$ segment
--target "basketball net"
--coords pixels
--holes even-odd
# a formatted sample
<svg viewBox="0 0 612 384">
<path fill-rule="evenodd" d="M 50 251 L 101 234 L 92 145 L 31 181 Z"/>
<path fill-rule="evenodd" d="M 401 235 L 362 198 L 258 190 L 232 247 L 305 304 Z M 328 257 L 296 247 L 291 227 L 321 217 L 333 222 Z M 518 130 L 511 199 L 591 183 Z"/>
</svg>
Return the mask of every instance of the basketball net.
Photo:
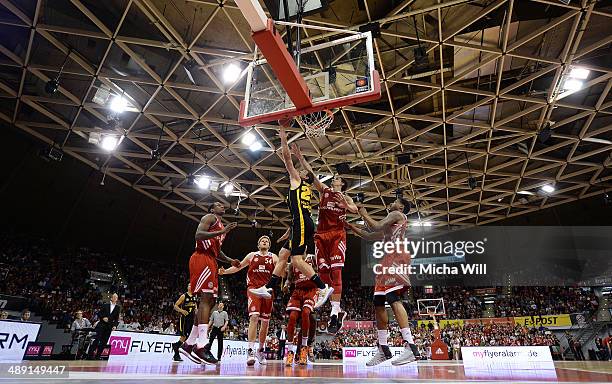
<svg viewBox="0 0 612 384">
<path fill-rule="evenodd" d="M 330 127 L 334 119 L 333 113 L 329 110 L 320 111 L 298 116 L 296 118 L 300 124 L 304 127 L 306 136 L 309 138 L 321 138 L 325 136 L 325 130 Z"/>
</svg>

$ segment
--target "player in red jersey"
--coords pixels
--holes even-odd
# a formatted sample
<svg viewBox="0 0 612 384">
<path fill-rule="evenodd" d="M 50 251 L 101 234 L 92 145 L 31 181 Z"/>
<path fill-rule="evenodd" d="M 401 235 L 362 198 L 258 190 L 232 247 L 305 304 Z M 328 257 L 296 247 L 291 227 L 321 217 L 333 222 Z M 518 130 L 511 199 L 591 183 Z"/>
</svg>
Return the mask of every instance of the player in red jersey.
<svg viewBox="0 0 612 384">
<path fill-rule="evenodd" d="M 289 320 L 287 328 L 287 344 L 288 352 L 284 362 L 287 367 L 293 364 L 296 351 L 296 346 L 294 342 L 295 327 L 299 318 L 301 317 L 302 345 L 299 356 L 299 364 L 303 365 L 307 364 L 308 354 L 308 339 L 311 319 L 310 315 L 314 308 L 318 298 L 318 290 L 316 284 L 297 268 L 290 264 L 286 282 L 286 286 L 293 284 L 294 287 L 287 305 L 287 310 L 289 313 Z M 316 270 L 316 263 L 314 255 L 308 255 L 307 257 L 299 256 Z"/>
<path fill-rule="evenodd" d="M 248 301 L 247 310 L 249 314 L 248 343 L 248 350 L 247 365 L 251 366 L 254 365 L 256 356 L 260 364 L 266 364 L 265 356 L 263 352 L 268 331 L 269 322 L 274 298 L 265 298 L 257 296 L 251 293 L 249 289 L 264 286 L 269 280 L 278 261 L 278 256 L 273 253 L 268 252 L 271 244 L 270 238 L 264 235 L 258 239 L 258 251 L 248 253 L 237 268 L 233 266 L 227 269 L 219 268 L 219 275 L 233 274 L 248 266 L 247 279 L 247 293 Z M 259 321 L 261 321 L 259 336 L 259 346 L 257 354 L 254 353 L 254 347 L 257 336 L 257 326 Z"/>
<path fill-rule="evenodd" d="M 410 330 L 407 312 L 399 295 L 411 286 L 408 276 L 399 274 L 382 273 L 376 275 L 374 294 L 374 302 L 376 322 L 378 333 L 378 353 L 365 364 L 369 366 L 375 366 L 393 357 L 388 346 L 388 316 L 385 306 L 385 301 L 390 305 L 397 321 L 404 341 L 404 350 L 401 355 L 390 363 L 394 365 L 401 365 L 415 361 L 418 352 Z M 371 231 L 367 231 L 352 224 L 347 223 L 354 233 L 367 240 L 383 240 L 387 246 L 387 242 L 403 241 L 408 221 L 406 215 L 410 209 L 410 202 L 399 196 L 388 208 L 388 215 L 382 220 L 378 222 L 372 219 L 363 207 L 359 208 L 359 213 Z M 380 263 L 384 267 L 390 267 L 394 265 L 409 264 L 411 260 L 410 254 L 396 250 L 384 255 Z"/>
<path fill-rule="evenodd" d="M 315 254 L 321 280 L 335 289 L 330 299 L 331 307 L 330 319 L 327 329 L 329 334 L 336 334 L 341 327 L 346 316 L 345 312 L 341 310 L 340 304 L 342 291 L 342 268 L 344 267 L 346 246 L 346 231 L 344 225 L 347 211 L 357 213 L 357 208 L 350 196 L 344 194 L 348 184 L 339 176 L 335 176 L 332 180 L 330 189 L 315 176 L 310 164 L 306 161 L 297 145 L 293 144 L 292 151 L 298 158 L 303 168 L 309 171 L 314 181 L 313 185 L 319 191 L 318 223 L 315 236 Z"/>
<path fill-rule="evenodd" d="M 217 360 L 206 346 L 207 342 L 208 324 L 211 309 L 214 305 L 218 289 L 217 268 L 217 260 L 230 263 L 234 266 L 240 265 L 240 261 L 228 257 L 221 251 L 221 247 L 227 233 L 236 227 L 237 223 L 231 223 L 225 227 L 220 219 L 225 211 L 225 206 L 220 202 L 214 202 L 209 208 L 209 213 L 201 219 L 195 234 L 196 248 L 189 261 L 190 282 L 194 295 L 200 295 L 200 300 L 194 324 L 188 338 L 179 349 L 180 353 L 196 363 L 216 364 Z"/>
</svg>

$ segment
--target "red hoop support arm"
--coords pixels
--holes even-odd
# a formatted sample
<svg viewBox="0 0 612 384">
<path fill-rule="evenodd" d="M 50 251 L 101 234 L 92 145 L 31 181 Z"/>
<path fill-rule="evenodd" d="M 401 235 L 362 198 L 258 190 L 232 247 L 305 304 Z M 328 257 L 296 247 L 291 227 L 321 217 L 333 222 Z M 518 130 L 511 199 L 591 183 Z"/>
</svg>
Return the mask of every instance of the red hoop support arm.
<svg viewBox="0 0 612 384">
<path fill-rule="evenodd" d="M 252 37 L 258 48 L 263 54 L 276 76 L 283 86 L 296 108 L 300 109 L 312 106 L 308 88 L 295 63 L 292 56 L 287 50 L 283 41 L 278 32 L 274 27 L 272 19 L 268 19 L 267 24 L 267 29 L 252 33 Z"/>
</svg>

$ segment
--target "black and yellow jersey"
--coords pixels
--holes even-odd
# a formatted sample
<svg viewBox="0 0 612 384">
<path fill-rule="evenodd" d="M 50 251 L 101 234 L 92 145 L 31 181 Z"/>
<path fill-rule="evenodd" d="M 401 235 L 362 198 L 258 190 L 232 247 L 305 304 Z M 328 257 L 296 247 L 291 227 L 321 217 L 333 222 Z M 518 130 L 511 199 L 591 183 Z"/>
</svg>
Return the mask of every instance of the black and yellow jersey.
<svg viewBox="0 0 612 384">
<path fill-rule="evenodd" d="M 295 189 L 290 189 L 287 198 L 287 204 L 291 213 L 294 218 L 303 215 L 310 215 L 311 207 L 311 196 L 312 192 L 310 184 L 308 184 L 303 181 L 301 181 L 299 186 Z"/>
<path fill-rule="evenodd" d="M 198 299 L 198 297 L 194 295 L 190 295 L 188 292 L 184 293 L 185 298 L 180 308 L 188 312 L 188 315 L 192 315 L 197 305 Z"/>
</svg>

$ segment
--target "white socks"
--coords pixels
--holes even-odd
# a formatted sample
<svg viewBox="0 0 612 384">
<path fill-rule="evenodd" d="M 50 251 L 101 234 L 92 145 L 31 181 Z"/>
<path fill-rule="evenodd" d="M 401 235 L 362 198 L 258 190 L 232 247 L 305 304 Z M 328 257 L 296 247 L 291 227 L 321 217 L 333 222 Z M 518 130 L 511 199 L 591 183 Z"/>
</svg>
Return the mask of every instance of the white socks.
<svg viewBox="0 0 612 384">
<path fill-rule="evenodd" d="M 414 344 L 414 340 L 409 327 L 404 328 L 400 329 L 402 336 L 403 340 L 409 343 L 410 344 Z"/>
<path fill-rule="evenodd" d="M 339 301 L 331 301 L 331 305 L 332 307 L 331 311 L 330 316 L 336 315 L 337 316 L 341 310 Z"/>
<path fill-rule="evenodd" d="M 288 352 L 289 351 L 295 353 L 296 351 L 297 346 L 292 343 L 287 343 Z"/>
<path fill-rule="evenodd" d="M 198 328 L 196 325 L 194 325 L 189 335 L 187 340 L 184 342 L 188 345 L 192 345 L 195 344 L 199 333 Z"/>
<path fill-rule="evenodd" d="M 255 342 L 250 342 L 249 340 L 248 345 L 248 349 L 249 349 L 253 350 L 254 348 Z"/>
<path fill-rule="evenodd" d="M 208 342 L 208 324 L 199 324 L 198 327 L 199 336 L 197 340 L 197 348 L 203 348 Z"/>
<path fill-rule="evenodd" d="M 378 335 L 378 341 L 379 345 L 388 345 L 388 330 L 379 330 L 377 331 Z"/>
<path fill-rule="evenodd" d="M 304 346 L 308 346 L 308 337 L 302 337 L 302 344 L 300 345 Z"/>
</svg>

